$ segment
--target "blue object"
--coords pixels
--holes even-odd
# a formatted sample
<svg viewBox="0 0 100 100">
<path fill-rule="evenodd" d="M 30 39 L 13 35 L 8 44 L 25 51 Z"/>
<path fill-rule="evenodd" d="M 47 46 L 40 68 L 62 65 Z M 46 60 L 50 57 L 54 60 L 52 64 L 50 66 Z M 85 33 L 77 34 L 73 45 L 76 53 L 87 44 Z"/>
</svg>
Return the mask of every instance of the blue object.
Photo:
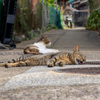
<svg viewBox="0 0 100 100">
<path fill-rule="evenodd" d="M 69 0 L 68 3 L 71 3 L 75 1 L 76 0 Z"/>
</svg>

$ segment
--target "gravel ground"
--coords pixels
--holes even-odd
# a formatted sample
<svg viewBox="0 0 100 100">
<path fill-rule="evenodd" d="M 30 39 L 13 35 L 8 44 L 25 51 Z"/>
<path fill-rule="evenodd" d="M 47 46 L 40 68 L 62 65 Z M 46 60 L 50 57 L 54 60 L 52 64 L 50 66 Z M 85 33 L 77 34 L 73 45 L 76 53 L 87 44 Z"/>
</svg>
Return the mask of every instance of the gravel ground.
<svg viewBox="0 0 100 100">
<path fill-rule="evenodd" d="M 14 90 L 15 89 L 1 93 L 0 100 L 100 100 L 100 85 L 86 84 L 88 85 L 79 85 L 69 86 L 71 85 L 67 86 L 69 85 L 65 86 L 54 86 L 34 87 L 34 86 L 26 88 L 22 88 Z"/>
</svg>

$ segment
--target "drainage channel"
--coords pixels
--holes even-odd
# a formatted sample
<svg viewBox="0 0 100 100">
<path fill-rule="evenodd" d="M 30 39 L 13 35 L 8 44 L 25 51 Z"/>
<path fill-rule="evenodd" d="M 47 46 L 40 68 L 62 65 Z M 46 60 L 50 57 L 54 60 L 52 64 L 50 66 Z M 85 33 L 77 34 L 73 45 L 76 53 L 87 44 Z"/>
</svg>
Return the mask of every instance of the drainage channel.
<svg viewBox="0 0 100 100">
<path fill-rule="evenodd" d="M 84 67 L 86 68 L 71 68 L 61 69 L 53 70 L 53 71 L 61 73 L 70 73 L 79 74 L 83 74 L 96 75 L 100 75 L 100 67 L 86 67 L 88 68 Z M 82 65 L 100 65 L 100 62 L 96 61 L 90 61 L 88 62 L 87 62 L 84 64 Z"/>
<path fill-rule="evenodd" d="M 100 65 L 100 61 L 89 61 L 84 64 L 85 65 Z"/>
</svg>

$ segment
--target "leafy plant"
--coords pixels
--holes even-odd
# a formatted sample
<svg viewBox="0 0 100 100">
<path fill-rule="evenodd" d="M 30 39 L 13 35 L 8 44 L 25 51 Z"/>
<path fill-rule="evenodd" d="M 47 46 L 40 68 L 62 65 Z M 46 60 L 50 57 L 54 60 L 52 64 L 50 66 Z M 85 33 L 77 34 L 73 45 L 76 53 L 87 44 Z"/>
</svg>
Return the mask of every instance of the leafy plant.
<svg viewBox="0 0 100 100">
<path fill-rule="evenodd" d="M 26 36 L 26 40 L 29 40 L 28 36 L 27 38 Z"/>
<path fill-rule="evenodd" d="M 51 45 L 50 48 L 53 48 L 53 45 Z"/>
<path fill-rule="evenodd" d="M 34 37 L 29 30 L 28 33 L 32 39 Z"/>
<path fill-rule="evenodd" d="M 100 14 L 100 10 L 96 11 L 93 11 L 90 15 L 88 19 L 87 25 L 87 29 L 96 30 L 100 30 L 100 16 L 99 18 Z"/>
<path fill-rule="evenodd" d="M 12 35 L 12 38 L 15 39 L 15 37 L 16 36 Z"/>
<path fill-rule="evenodd" d="M 44 0 L 44 4 L 49 5 L 53 7 L 58 9 L 59 10 L 60 10 L 60 6 L 58 5 L 56 5 L 57 0 Z M 41 2 L 42 2 L 42 0 L 38 0 Z"/>
</svg>

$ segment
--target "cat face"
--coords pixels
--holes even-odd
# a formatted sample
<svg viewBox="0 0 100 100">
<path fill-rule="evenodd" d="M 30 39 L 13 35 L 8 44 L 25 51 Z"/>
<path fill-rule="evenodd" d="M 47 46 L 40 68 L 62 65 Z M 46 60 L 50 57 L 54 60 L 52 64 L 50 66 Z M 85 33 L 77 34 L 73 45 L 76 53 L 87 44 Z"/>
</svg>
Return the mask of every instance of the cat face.
<svg viewBox="0 0 100 100">
<path fill-rule="evenodd" d="M 51 45 L 50 39 L 46 36 L 41 36 L 41 38 L 36 42 L 42 42 L 47 46 Z"/>
<path fill-rule="evenodd" d="M 74 60 L 76 65 L 77 63 L 77 65 L 84 64 L 86 61 L 86 57 L 84 56 L 83 55 L 80 51 L 79 49 L 79 45 L 78 45 L 76 46 L 75 46 L 73 54 Z"/>
</svg>

